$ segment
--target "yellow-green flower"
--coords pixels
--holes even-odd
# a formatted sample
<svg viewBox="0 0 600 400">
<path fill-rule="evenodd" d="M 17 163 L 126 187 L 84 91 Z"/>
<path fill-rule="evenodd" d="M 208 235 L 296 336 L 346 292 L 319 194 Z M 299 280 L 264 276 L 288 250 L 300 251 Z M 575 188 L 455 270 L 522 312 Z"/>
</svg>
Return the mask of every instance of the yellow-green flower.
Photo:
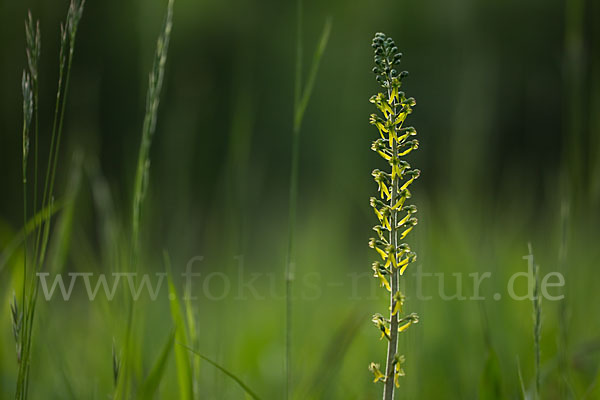
<svg viewBox="0 0 600 400">
<path fill-rule="evenodd" d="M 404 332 L 410 325 L 418 323 L 419 321 L 418 315 L 414 313 L 412 313 L 409 315 L 399 320 L 398 332 Z"/>
<path fill-rule="evenodd" d="M 404 303 L 405 296 L 399 291 L 398 291 L 393 295 L 394 304 L 393 309 L 392 307 L 391 312 L 392 316 L 402 312 L 402 308 Z"/>
<path fill-rule="evenodd" d="M 404 363 L 405 359 L 403 355 L 398 356 L 397 354 L 394 361 L 394 367 L 395 371 L 394 376 L 394 384 L 398 389 L 399 385 L 399 378 L 405 376 L 405 373 L 401 365 Z"/>
<path fill-rule="evenodd" d="M 373 323 L 379 328 L 382 333 L 380 340 L 381 338 L 382 340 L 385 336 L 389 341 L 390 337 L 389 322 L 383 318 L 384 317 L 380 314 L 375 314 L 372 319 Z"/>
<path fill-rule="evenodd" d="M 388 271 L 378 262 L 374 262 L 372 266 L 372 268 L 374 272 L 374 276 L 378 278 L 379 278 L 381 287 L 385 287 L 388 291 L 391 291 L 391 288 L 389 282 L 385 276 L 385 275 Z"/>
<path fill-rule="evenodd" d="M 373 373 L 374 377 L 374 378 L 373 382 L 384 381 L 385 381 L 385 377 L 381 371 L 380 370 L 380 365 L 372 362 L 369 366 L 369 370 Z"/>
<path fill-rule="evenodd" d="M 374 170 L 372 174 L 372 177 L 373 175 L 375 181 L 378 185 L 380 193 L 382 199 L 384 198 L 388 200 L 392 197 L 389 191 L 388 184 L 388 180 L 385 174 L 385 173 L 382 172 L 378 170 Z"/>
</svg>

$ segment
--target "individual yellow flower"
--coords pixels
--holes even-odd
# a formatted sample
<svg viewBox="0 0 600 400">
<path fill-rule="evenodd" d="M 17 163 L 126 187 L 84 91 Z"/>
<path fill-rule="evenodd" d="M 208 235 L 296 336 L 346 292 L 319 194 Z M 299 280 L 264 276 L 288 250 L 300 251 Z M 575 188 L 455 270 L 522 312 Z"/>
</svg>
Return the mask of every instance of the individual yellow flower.
<svg viewBox="0 0 600 400">
<path fill-rule="evenodd" d="M 382 139 L 386 139 L 386 135 L 385 134 L 389 132 L 389 130 L 384 120 L 380 117 L 375 114 L 371 114 L 370 116 L 370 120 L 369 122 L 377 127 L 382 138 Z"/>
<path fill-rule="evenodd" d="M 415 139 L 415 140 L 405 142 L 403 145 L 403 146 L 408 148 L 398 154 L 400 157 L 404 156 L 408 154 L 412 151 L 418 149 L 419 144 L 418 140 Z"/>
<path fill-rule="evenodd" d="M 380 365 L 372 362 L 369 366 L 369 370 L 373 373 L 374 377 L 374 378 L 373 382 L 377 382 L 380 381 L 384 382 L 385 378 L 384 374 L 380 371 Z"/>
<path fill-rule="evenodd" d="M 399 96 L 398 87 L 397 85 L 393 85 L 391 94 L 389 98 L 388 103 L 391 105 L 394 101 L 399 102 Z"/>
<path fill-rule="evenodd" d="M 372 237 L 369 241 L 369 247 L 373 248 L 374 249 L 379 253 L 383 260 L 386 260 L 388 257 L 388 253 L 381 248 L 380 246 L 385 246 L 385 242 L 381 240 L 377 240 L 373 238 Z"/>
<path fill-rule="evenodd" d="M 417 257 L 416 253 L 412 252 L 410 252 L 406 258 L 402 259 L 398 264 L 399 269 L 400 267 L 400 272 L 399 270 L 400 275 L 403 275 L 409 263 L 415 262 Z"/>
<path fill-rule="evenodd" d="M 380 285 L 381 287 L 385 287 L 388 291 L 392 291 L 389 283 L 387 279 L 381 270 L 385 271 L 385 268 L 381 266 L 382 265 L 378 262 L 374 262 L 372 268 L 374 272 L 374 276 L 377 277 L 380 281 Z"/>
<path fill-rule="evenodd" d="M 393 210 L 398 209 L 403 207 L 405 201 L 411 197 L 411 194 L 409 190 L 405 188 L 405 189 L 400 192 L 400 196 L 398 201 L 392 207 Z"/>
<path fill-rule="evenodd" d="M 402 240 L 403 240 L 417 224 L 418 221 L 417 218 L 412 217 L 414 218 L 410 218 L 404 225 L 403 223 L 403 227 L 407 227 L 401 234 L 399 239 Z"/>
<path fill-rule="evenodd" d="M 405 297 L 404 296 L 401 292 L 397 291 L 393 296 L 394 304 L 393 309 L 392 307 L 391 312 L 392 316 L 402 312 L 402 309 Z"/>
<path fill-rule="evenodd" d="M 387 147 L 384 141 L 384 139 L 379 139 L 375 141 L 374 141 L 371 147 L 372 150 L 377 152 L 384 159 L 389 161 L 391 158 L 390 152 L 391 154 L 391 152 Z"/>
<path fill-rule="evenodd" d="M 378 185 L 379 191 L 382 199 L 385 198 L 388 200 L 392 197 L 389 191 L 388 186 L 387 178 L 385 174 L 378 170 L 374 170 L 372 173 L 372 177 L 373 176 L 375 181 Z"/>
<path fill-rule="evenodd" d="M 387 230 L 387 229 L 380 225 L 377 225 L 373 227 L 373 230 L 377 233 L 379 238 L 382 240 L 384 240 L 385 239 L 384 234 L 384 229 Z"/>
<path fill-rule="evenodd" d="M 420 174 L 420 170 L 417 169 L 407 172 L 407 175 L 409 175 L 412 177 L 407 181 L 400 187 L 400 191 L 401 191 L 407 188 L 414 180 L 418 178 Z"/>
<path fill-rule="evenodd" d="M 403 355 L 397 355 L 395 356 L 394 365 L 394 383 L 396 387 L 399 387 L 399 378 L 405 376 L 405 373 L 401 365 L 404 363 L 405 359 Z"/>
<path fill-rule="evenodd" d="M 409 327 L 413 324 L 415 324 L 419 322 L 418 314 L 412 313 L 411 314 L 404 318 L 400 319 L 398 327 L 398 332 L 404 332 Z"/>
<path fill-rule="evenodd" d="M 401 143 L 405 141 L 409 136 L 413 136 L 417 134 L 417 133 L 414 127 L 406 127 L 408 128 L 403 128 L 399 129 L 399 132 L 403 132 L 401 133 L 403 134 L 398 137 L 398 141 Z"/>
<path fill-rule="evenodd" d="M 381 314 L 375 314 L 372 319 L 373 323 L 379 328 L 382 333 L 380 340 L 381 338 L 382 340 L 385 336 L 389 341 L 390 337 L 389 324 L 387 320 L 385 320 Z"/>
<path fill-rule="evenodd" d="M 400 112 L 396 118 L 393 123 L 393 125 L 397 127 L 398 129 L 402 127 L 402 125 L 405 120 L 407 116 L 407 113 L 405 112 Z"/>
</svg>

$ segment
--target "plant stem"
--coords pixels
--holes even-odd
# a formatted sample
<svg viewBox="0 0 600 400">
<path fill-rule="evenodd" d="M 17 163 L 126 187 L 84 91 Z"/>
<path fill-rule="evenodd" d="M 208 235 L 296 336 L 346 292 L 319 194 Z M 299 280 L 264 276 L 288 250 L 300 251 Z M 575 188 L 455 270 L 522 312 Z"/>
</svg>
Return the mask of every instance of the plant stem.
<svg viewBox="0 0 600 400">
<path fill-rule="evenodd" d="M 290 399 L 292 392 L 292 351 L 291 347 L 292 339 L 292 314 L 293 310 L 292 303 L 293 276 L 294 262 L 294 237 L 296 221 L 297 198 L 298 186 L 299 154 L 299 143 L 301 122 L 300 107 L 302 84 L 302 0 L 297 0 L 296 53 L 296 59 L 294 93 L 294 106 L 292 140 L 292 151 L 290 175 L 289 202 L 289 210 L 288 243 L 285 270 L 285 299 L 286 303 L 285 316 L 285 371 L 286 375 L 285 394 L 285 399 Z"/>
<path fill-rule="evenodd" d="M 541 380 L 540 357 L 541 324 L 541 316 L 542 310 L 541 299 L 539 291 L 540 286 L 539 275 L 539 266 L 535 263 L 535 259 L 533 253 L 531 243 L 529 243 L 529 253 L 535 281 L 534 287 L 533 298 L 534 324 L 533 337 L 534 335 L 534 350 L 535 372 L 535 378 L 534 399 L 538 400 L 540 398 Z"/>
<path fill-rule="evenodd" d="M 306 82 L 303 87 L 302 80 L 302 0 L 298 0 L 297 5 L 296 65 L 294 91 L 294 104 L 292 136 L 292 150 L 290 176 L 289 201 L 289 223 L 287 256 L 285 270 L 285 286 L 286 316 L 285 361 L 286 381 L 285 398 L 288 399 L 292 393 L 292 338 L 292 295 L 295 260 L 294 237 L 296 224 L 299 166 L 299 141 L 303 116 L 313 89 L 322 56 L 328 43 L 331 27 L 331 20 L 327 19 L 316 48 Z"/>
<path fill-rule="evenodd" d="M 394 397 L 394 377 L 395 367 L 394 363 L 397 350 L 398 326 L 398 313 L 393 313 L 395 306 L 394 294 L 399 290 L 399 281 L 398 272 L 392 265 L 390 300 L 390 337 L 388 343 L 386 366 L 386 378 L 383 397 L 384 400 L 392 400 Z M 389 235 L 389 241 L 393 246 L 395 250 L 398 246 L 397 229 L 397 211 L 393 207 L 397 200 L 398 192 L 398 184 L 399 176 L 395 174 L 391 184 L 391 189 L 390 208 L 392 209 L 391 220 L 391 229 Z M 398 151 L 396 140 L 392 140 L 392 149 L 393 157 L 397 157 Z M 396 117 L 396 101 L 395 99 L 392 107 L 393 113 L 390 118 L 393 122 Z M 388 98 L 391 98 L 391 90 L 388 88 Z M 389 129 L 396 129 L 394 127 Z"/>
<path fill-rule="evenodd" d="M 71 0 L 65 24 L 61 26 L 61 37 L 59 63 L 59 75 L 48 162 L 45 177 L 42 203 L 42 210 L 54 204 L 53 192 L 65 110 L 77 28 L 82 13 L 85 0 L 78 1 Z M 29 386 L 30 358 L 33 339 L 33 324 L 35 319 L 36 303 L 39 286 L 39 282 L 35 277 L 35 273 L 41 269 L 44 265 L 51 222 L 50 217 L 42 220 L 37 229 L 33 250 L 33 258 L 31 264 L 32 276 L 29 283 L 30 288 L 27 292 L 27 265 L 24 264 L 22 327 L 20 342 L 21 357 L 17 380 L 16 399 L 27 399 Z M 34 62 L 30 59 L 30 70 L 35 63 L 35 70 L 30 71 L 34 79 L 35 140 L 35 172 L 34 185 L 37 186 L 37 133 L 38 129 L 37 104 L 37 60 L 39 56 L 39 25 L 36 24 L 35 33 L 30 16 L 27 34 L 29 47 L 35 41 L 34 49 L 28 48 L 29 56 L 35 53 L 33 57 Z M 26 160 L 24 160 L 23 167 L 24 209 L 25 225 L 27 216 L 26 185 Z M 37 187 L 34 187 L 33 212 L 37 208 Z M 26 239 L 24 243 L 25 253 L 27 250 Z M 66 53 L 68 46 L 68 58 Z"/>
<path fill-rule="evenodd" d="M 567 294 L 559 304 L 558 312 L 559 326 L 559 372 L 560 376 L 559 387 L 559 391 L 561 399 L 568 399 L 572 398 L 570 389 L 569 376 L 569 368 L 568 359 L 569 355 L 568 342 L 568 319 Z M 561 240 L 559 250 L 559 270 L 565 277 L 565 281 L 568 281 L 567 255 L 568 251 L 568 240 L 569 218 L 570 213 L 569 208 L 569 201 L 564 197 L 561 206 Z M 563 288 L 563 293 L 566 293 L 566 288 Z"/>
<path fill-rule="evenodd" d="M 286 289 L 286 339 L 285 343 L 286 351 L 285 365 L 286 371 L 286 399 L 290 397 L 292 390 L 292 353 L 291 349 L 292 335 L 292 284 L 294 277 L 294 269 L 295 263 L 293 255 L 294 253 L 294 234 L 296 221 L 298 174 L 299 144 L 299 129 L 295 126 L 293 132 L 292 157 L 292 164 L 290 180 L 289 203 L 289 236 L 285 275 Z"/>
<path fill-rule="evenodd" d="M 23 202 L 23 221 L 25 227 L 27 223 L 27 156 L 24 151 L 23 155 L 22 166 L 22 174 Z M 25 305 L 26 293 L 27 271 L 27 235 L 25 235 L 23 241 L 23 280 L 22 305 Z M 23 133 L 24 139 L 28 129 L 25 122 L 23 129 Z"/>
</svg>

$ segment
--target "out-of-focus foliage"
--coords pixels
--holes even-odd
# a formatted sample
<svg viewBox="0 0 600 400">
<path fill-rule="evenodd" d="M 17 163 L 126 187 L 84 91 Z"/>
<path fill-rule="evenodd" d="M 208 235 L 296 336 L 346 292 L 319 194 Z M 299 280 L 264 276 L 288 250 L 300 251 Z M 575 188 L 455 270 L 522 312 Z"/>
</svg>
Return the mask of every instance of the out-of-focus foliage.
<svg viewBox="0 0 600 400">
<path fill-rule="evenodd" d="M 600 3 L 592 0 L 542 1 L 491 1 L 476 0 L 400 2 L 335 0 L 328 2 L 304 1 L 305 44 L 316 43 L 326 17 L 333 17 L 331 35 L 303 122 L 300 157 L 294 328 L 294 379 L 298 393 L 326 393 L 327 398 L 372 399 L 381 397 L 367 370 L 369 363 L 384 353 L 385 341 L 377 342 L 365 313 L 388 306 L 384 295 L 370 275 L 372 253 L 365 244 L 371 234 L 372 214 L 367 199 L 377 189 L 369 174 L 379 157 L 368 148 L 377 135 L 367 121 L 372 108 L 366 99 L 376 90 L 371 71 L 373 33 L 383 31 L 393 37 L 404 56 L 402 68 L 410 71 L 410 94 L 419 100 L 410 123 L 419 128 L 420 149 L 413 157 L 422 173 L 413 195 L 419 199 L 419 229 L 414 231 L 411 246 L 419 255 L 414 271 L 444 276 L 406 277 L 406 307 L 422 317 L 418 328 L 404 333 L 398 346 L 407 357 L 398 397 L 460 399 L 501 394 L 510 398 L 519 398 L 518 357 L 527 391 L 531 390 L 535 374 L 531 301 L 510 300 L 505 286 L 513 273 L 527 271 L 527 243 L 532 241 L 541 277 L 558 270 L 565 276 L 564 303 L 544 300 L 541 339 L 541 398 L 577 398 L 597 390 L 600 332 L 598 279 L 600 182 L 600 113 L 600 44 Z M 285 261 L 294 74 L 294 1 L 177 0 L 157 127 L 149 157 L 152 165 L 140 233 L 140 264 L 143 272 L 163 272 L 162 251 L 167 248 L 173 260 L 174 285 L 180 285 L 190 259 L 195 273 L 191 308 L 197 323 L 194 348 L 236 375 L 263 398 L 280 398 L 284 390 L 283 268 Z M 57 203 L 73 193 L 68 251 L 56 250 L 66 272 L 113 272 L 127 263 L 118 249 L 128 223 L 148 76 L 167 1 L 88 1 L 79 28 L 57 178 Z M 83 286 L 76 287 L 73 301 L 42 300 L 32 353 L 31 398 L 104 398 L 113 391 L 112 344 L 122 345 L 126 310 L 119 309 L 120 291 L 113 301 L 88 301 Z M 21 167 L 21 72 L 26 62 L 23 22 L 29 9 L 41 21 L 40 98 L 40 148 L 48 148 L 56 82 L 59 26 L 68 2 L 0 0 L 0 250 L 9 245 L 22 228 Z M 149 375 L 164 377 L 156 389 L 166 398 L 180 389 L 173 351 L 163 366 L 161 356 L 173 327 L 166 282 L 156 301 L 141 299 L 136 344 L 139 364 L 132 369 L 140 384 Z M 16 250 L 0 277 L 0 398 L 13 398 L 17 370 L 9 309 L 23 253 Z M 210 399 L 242 398 L 243 391 L 213 366 L 194 360 L 199 397 Z M 68 191 L 74 153 L 80 154 L 82 174 L 75 191 Z M 492 273 L 475 293 L 471 273 Z M 480 296 L 486 300 L 446 299 L 456 293 L 459 276 L 464 297 Z M 343 338 L 343 356 L 331 344 L 336 337 Z M 356 329 L 347 315 L 356 315 L 366 322 Z M 526 292 L 524 280 L 517 280 L 516 292 Z M 329 385 L 323 384 L 321 376 L 332 377 Z"/>
</svg>

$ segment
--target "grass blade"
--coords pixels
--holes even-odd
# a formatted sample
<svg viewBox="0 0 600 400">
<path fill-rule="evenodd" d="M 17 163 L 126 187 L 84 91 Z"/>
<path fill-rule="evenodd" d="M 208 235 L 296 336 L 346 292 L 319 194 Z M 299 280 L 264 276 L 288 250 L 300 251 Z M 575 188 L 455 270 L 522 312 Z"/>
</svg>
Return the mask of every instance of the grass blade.
<svg viewBox="0 0 600 400">
<path fill-rule="evenodd" d="M 295 117 L 300 128 L 303 116 L 311 96 L 314 87 L 322 56 L 327 46 L 330 35 L 332 22 L 330 17 L 326 21 L 317 46 L 313 58 L 307 81 L 298 104 Z"/>
<path fill-rule="evenodd" d="M 483 336 L 484 336 L 487 355 L 483 371 L 480 378 L 479 393 L 479 399 L 486 400 L 504 399 L 502 385 L 501 373 L 499 360 L 496 352 L 492 344 L 492 337 L 487 314 L 484 304 L 480 302 L 480 310 L 482 325 Z"/>
<path fill-rule="evenodd" d="M 171 352 L 176 334 L 175 328 L 170 334 L 159 356 L 144 383 L 140 391 L 140 398 L 145 399 L 152 399 L 156 394 L 165 371 L 169 356 Z"/>
<path fill-rule="evenodd" d="M 517 369 L 521 392 L 522 400 L 526 400 L 528 399 L 527 394 L 525 387 L 525 385 L 522 374 L 519 357 L 517 355 Z"/>
<path fill-rule="evenodd" d="M 164 250 L 163 254 L 165 266 L 167 273 L 169 293 L 170 307 L 172 319 L 175 326 L 175 333 L 177 342 L 186 345 L 188 342 L 183 310 L 173 282 L 172 276 L 171 263 L 168 253 Z M 193 386 L 192 371 L 188 354 L 182 347 L 175 348 L 175 354 L 177 370 L 177 374 L 180 392 L 180 399 L 193 399 L 192 390 Z"/>
<path fill-rule="evenodd" d="M 503 394 L 502 386 L 500 365 L 498 357 L 495 351 L 491 348 L 489 348 L 487 357 L 480 381 L 479 392 L 479 400 L 500 400 L 505 398 Z"/>
<path fill-rule="evenodd" d="M 256 400 L 260 400 L 260 397 L 245 384 L 242 380 L 232 373 L 223 367 L 212 360 L 201 354 L 189 347 L 182 344 L 178 344 L 196 356 L 207 362 L 228 376 L 232 379 L 244 390 L 247 395 Z"/>
<path fill-rule="evenodd" d="M 28 220 L 24 227 L 18 232 L 14 236 L 4 249 L 0 257 L 0 274 L 3 271 L 15 252 L 24 241 L 26 236 L 30 235 L 34 231 L 43 224 L 55 214 L 63 208 L 65 202 L 58 200 L 38 212 Z"/>
<path fill-rule="evenodd" d="M 535 263 L 531 243 L 529 243 L 529 248 L 530 260 L 534 273 L 535 282 L 532 303 L 533 301 L 533 311 L 534 327 L 533 331 L 535 359 L 535 382 L 534 399 L 540 399 L 541 379 L 540 350 L 541 332 L 542 299 L 539 293 L 540 289 L 539 266 Z"/>
<path fill-rule="evenodd" d="M 81 152 L 76 152 L 73 157 L 72 166 L 67 186 L 65 197 L 65 204 L 64 209 L 61 213 L 53 233 L 52 243 L 50 249 L 50 269 L 52 273 L 61 273 L 64 267 L 71 243 L 76 206 L 76 202 L 80 187 L 81 179 L 81 165 L 83 160 L 83 156 Z"/>
<path fill-rule="evenodd" d="M 347 352 L 358 333 L 366 317 L 364 311 L 359 313 L 352 312 L 341 322 L 336 331 L 331 337 L 319 363 L 319 367 L 314 373 L 307 388 L 308 390 L 304 398 L 318 399 L 325 398 L 330 398 L 333 393 L 328 393 L 328 389 L 332 389 L 331 382 L 335 382 L 336 376 L 342 368 L 344 358 Z"/>
</svg>

